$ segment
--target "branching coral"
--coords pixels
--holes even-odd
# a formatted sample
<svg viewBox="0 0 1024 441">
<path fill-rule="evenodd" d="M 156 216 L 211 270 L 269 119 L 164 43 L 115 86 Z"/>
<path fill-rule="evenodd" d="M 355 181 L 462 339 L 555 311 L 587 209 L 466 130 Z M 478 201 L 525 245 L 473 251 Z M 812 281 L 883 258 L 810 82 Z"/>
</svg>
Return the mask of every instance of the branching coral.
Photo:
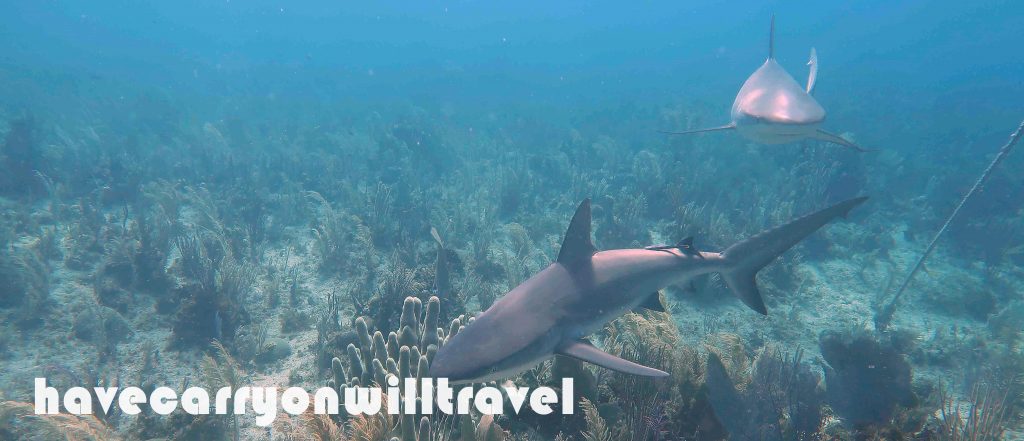
<svg viewBox="0 0 1024 441">
<path fill-rule="evenodd" d="M 425 307 L 417 297 L 407 297 L 403 305 L 399 326 L 385 337 L 381 330 L 370 333 L 370 327 L 363 318 L 357 318 L 355 325 L 357 342 L 349 344 L 346 349 L 348 360 L 347 365 L 338 358 L 333 359 L 331 365 L 332 378 L 328 382 L 328 386 L 336 388 L 387 384 L 387 377 L 394 376 L 400 379 L 411 378 L 423 378 L 428 372 L 430 363 L 437 351 L 450 338 L 459 332 L 465 322 L 473 320 L 462 316 L 451 321 L 447 328 L 439 326 L 441 303 L 439 298 L 435 296 L 429 299 Z M 402 415 L 396 418 L 384 412 L 370 416 L 362 415 L 346 420 L 354 439 L 371 441 L 399 437 L 403 441 L 421 441 L 434 439 L 431 434 L 441 434 L 450 429 L 429 416 L 423 416 L 417 421 L 413 415 Z M 463 440 L 499 441 L 504 440 L 504 432 L 487 415 L 475 420 L 470 415 L 460 415 L 460 432 Z"/>
<path fill-rule="evenodd" d="M 403 303 L 407 295 L 420 293 L 426 289 L 428 285 L 420 278 L 417 269 L 407 267 L 401 259 L 393 257 L 388 264 L 377 276 L 377 285 L 373 296 L 361 305 L 369 315 L 373 317 L 375 324 L 380 328 L 386 329 L 397 325 L 395 321 L 404 310 Z"/>
<path fill-rule="evenodd" d="M 135 286 L 150 292 L 162 293 L 169 283 L 164 267 L 171 245 L 171 232 L 177 221 L 177 213 L 173 213 L 173 219 L 161 205 L 154 202 L 148 205 L 138 204 L 135 208 L 134 232 L 138 242 L 133 259 L 133 264 L 135 272 Z"/>
<path fill-rule="evenodd" d="M 88 305 L 75 314 L 71 330 L 72 335 L 79 340 L 92 343 L 103 357 L 115 354 L 116 345 L 128 338 L 132 331 L 130 324 L 116 311 L 103 305 Z"/>
<path fill-rule="evenodd" d="M 36 415 L 32 404 L 12 401 L 0 401 L 0 436 L 4 439 L 62 439 L 80 441 L 116 441 L 122 439 L 115 430 L 94 416 L 79 416 L 63 413 L 52 415 Z"/>
<path fill-rule="evenodd" d="M 202 362 L 202 381 L 205 388 L 210 391 L 216 391 L 225 386 L 234 390 L 241 386 L 243 378 L 239 365 L 231 356 L 228 350 L 219 341 L 214 341 L 211 345 L 211 354 L 204 355 Z M 237 440 L 238 422 L 234 415 L 229 415 L 228 420 Z M 230 398 L 228 406 L 232 406 Z"/>
<path fill-rule="evenodd" d="M 955 400 L 943 392 L 941 399 L 943 403 L 940 424 L 935 434 L 937 439 L 943 441 L 993 441 L 1002 439 L 1003 435 L 1007 428 L 1007 423 L 1011 410 L 1008 399 L 1010 398 L 1009 389 L 997 389 L 979 384 L 974 387 L 969 398 L 966 402 Z"/>
<path fill-rule="evenodd" d="M 605 211 L 605 217 L 599 225 L 596 234 L 598 239 L 607 246 L 617 248 L 644 246 L 651 243 L 649 231 L 645 227 L 645 222 L 641 222 L 647 210 L 648 202 L 646 197 L 643 193 L 630 191 L 622 188 L 613 198 L 608 198 L 606 203 L 610 206 Z"/>
<path fill-rule="evenodd" d="M 255 267 L 235 261 L 227 250 L 223 242 L 215 238 L 208 244 L 203 235 L 195 233 L 176 237 L 176 245 L 180 254 L 177 264 L 184 277 L 177 290 L 181 300 L 174 318 L 173 331 L 178 343 L 189 345 L 204 345 L 212 339 L 229 341 L 234 338 L 234 330 L 250 321 L 245 305 L 245 296 L 254 286 L 256 279 Z"/>
<path fill-rule="evenodd" d="M 581 434 L 586 441 L 614 441 L 618 438 L 613 437 L 608 425 L 596 407 L 588 400 L 584 398 L 580 401 L 580 406 L 583 411 L 587 427 L 586 431 Z"/>
<path fill-rule="evenodd" d="M 824 399 L 823 391 L 819 389 L 820 377 L 802 362 L 802 352 L 798 351 L 791 356 L 783 353 L 778 349 L 769 347 L 761 350 L 749 367 L 744 360 L 737 363 L 734 356 L 729 368 L 723 361 L 723 353 L 715 349 L 709 350 L 705 379 L 709 398 L 719 422 L 723 424 L 733 439 L 753 439 L 772 440 L 805 439 L 816 435 L 822 423 Z"/>
<path fill-rule="evenodd" d="M 683 344 L 676 327 L 665 313 L 646 312 L 628 314 L 606 326 L 603 344 L 605 350 L 614 355 L 669 372 L 671 376 L 666 379 L 650 379 L 599 369 L 594 380 L 599 390 L 599 397 L 589 397 L 609 422 L 614 439 L 659 439 L 669 433 L 693 433 L 703 431 L 697 424 L 708 410 L 698 397 L 700 364 L 695 352 Z M 586 379 L 577 377 L 578 388 L 585 394 Z"/>
<path fill-rule="evenodd" d="M 36 127 L 33 118 L 22 118 L 11 122 L 10 129 L 6 135 L 0 157 L 0 193 L 7 195 L 25 196 L 40 192 L 42 189 L 41 182 L 36 179 L 36 171 L 41 169 L 43 162 L 43 156 L 36 141 Z"/>
<path fill-rule="evenodd" d="M 81 270 L 91 269 L 96 261 L 95 256 L 104 251 L 104 246 L 110 233 L 111 227 L 106 216 L 102 210 L 98 192 L 80 198 L 73 208 L 74 218 L 67 228 L 67 236 L 69 247 L 68 251 L 65 255 L 65 263 L 69 268 Z"/>
<path fill-rule="evenodd" d="M 346 224 L 344 214 L 336 212 L 328 201 L 318 192 L 307 192 L 307 197 L 318 204 L 320 213 L 317 221 L 312 230 L 316 239 L 315 246 L 316 253 L 320 260 L 319 266 L 322 271 L 333 271 L 337 272 L 344 263 L 345 249 L 350 229 L 354 226 Z"/>
<path fill-rule="evenodd" d="M 452 336 L 460 330 L 466 317 L 462 316 L 452 320 L 447 329 L 438 326 L 440 311 L 440 300 L 436 297 L 431 297 L 424 309 L 420 299 L 413 297 L 407 297 L 403 305 L 398 330 L 390 332 L 386 338 L 380 329 L 370 334 L 370 326 L 364 318 L 358 318 L 355 323 L 356 343 L 351 343 L 347 346 L 348 368 L 338 358 L 332 359 L 332 368 L 333 378 L 329 384 L 334 387 L 377 384 L 384 385 L 386 376 L 390 374 L 403 378 L 420 378 L 426 374 L 429 364 L 437 350 Z"/>
<path fill-rule="evenodd" d="M 108 242 L 105 254 L 95 276 L 93 286 L 96 299 L 99 304 L 113 308 L 124 313 L 132 303 L 132 296 L 129 290 L 134 288 L 136 275 L 135 258 L 138 242 L 129 236 L 119 236 Z"/>
</svg>

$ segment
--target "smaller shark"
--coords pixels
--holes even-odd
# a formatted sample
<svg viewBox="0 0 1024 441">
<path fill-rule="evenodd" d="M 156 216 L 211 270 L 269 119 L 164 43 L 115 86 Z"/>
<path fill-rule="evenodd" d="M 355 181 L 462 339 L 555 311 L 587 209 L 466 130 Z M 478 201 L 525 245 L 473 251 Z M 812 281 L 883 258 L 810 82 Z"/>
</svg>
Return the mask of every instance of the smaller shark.
<svg viewBox="0 0 1024 441">
<path fill-rule="evenodd" d="M 582 201 L 571 220 L 556 261 L 502 297 L 441 347 L 429 366 L 429 377 L 446 378 L 453 384 L 487 381 L 515 375 L 556 354 L 568 356 L 620 372 L 645 376 L 666 376 L 665 372 L 616 357 L 590 344 L 585 338 L 622 314 L 640 308 L 664 311 L 657 292 L 670 285 L 682 284 L 701 274 L 720 273 L 726 284 L 743 303 L 760 314 L 768 314 L 755 282 L 756 273 L 784 252 L 836 217 L 843 216 L 868 198 L 862 197 L 841 202 L 735 244 L 720 253 L 695 250 L 690 237 L 676 244 L 634 249 L 598 251 L 591 241 L 591 207 L 589 199 Z"/>
<path fill-rule="evenodd" d="M 826 116 L 825 110 L 812 95 L 816 80 L 818 68 L 817 52 L 812 48 L 809 63 L 810 71 L 806 87 L 800 86 L 793 78 L 774 58 L 774 39 L 775 19 L 773 14 L 771 21 L 768 58 L 742 85 L 731 108 L 731 123 L 722 126 L 679 132 L 661 132 L 668 134 L 686 134 L 730 130 L 735 130 L 748 139 L 764 144 L 782 144 L 807 139 L 815 139 L 834 143 L 863 152 L 868 150 L 848 140 L 820 128 Z"/>
</svg>

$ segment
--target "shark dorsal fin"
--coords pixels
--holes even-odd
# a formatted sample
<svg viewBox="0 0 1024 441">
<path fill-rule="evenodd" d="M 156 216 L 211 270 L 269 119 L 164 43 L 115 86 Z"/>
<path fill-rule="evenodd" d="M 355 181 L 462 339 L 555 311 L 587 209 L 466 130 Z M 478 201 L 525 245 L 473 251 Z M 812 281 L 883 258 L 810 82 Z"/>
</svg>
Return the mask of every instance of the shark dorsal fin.
<svg viewBox="0 0 1024 441">
<path fill-rule="evenodd" d="M 770 32 L 769 41 L 769 54 L 768 59 L 774 59 L 774 39 L 775 21 L 775 17 L 774 12 L 771 16 Z"/>
<path fill-rule="evenodd" d="M 591 240 L 591 206 L 590 199 L 585 199 L 578 207 L 571 221 L 567 230 L 557 258 L 558 263 L 566 264 L 589 258 L 597 251 Z"/>
<path fill-rule="evenodd" d="M 694 256 L 703 259 L 703 255 L 694 247 L 694 240 L 693 236 L 688 236 L 677 243 L 676 247 L 682 254 L 690 256 Z"/>
<path fill-rule="evenodd" d="M 809 61 L 807 62 L 807 66 L 809 66 L 809 73 L 806 87 L 806 91 L 809 95 L 813 94 L 815 84 L 818 71 L 818 63 L 817 56 L 815 48 L 812 47 L 810 53 Z"/>
</svg>

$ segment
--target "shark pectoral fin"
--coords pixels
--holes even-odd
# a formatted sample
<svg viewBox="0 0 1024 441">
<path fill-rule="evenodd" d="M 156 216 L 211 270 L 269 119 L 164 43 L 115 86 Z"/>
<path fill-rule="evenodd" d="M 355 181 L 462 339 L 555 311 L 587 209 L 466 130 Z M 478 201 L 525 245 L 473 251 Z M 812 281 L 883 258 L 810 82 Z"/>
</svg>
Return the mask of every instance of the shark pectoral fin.
<svg viewBox="0 0 1024 441">
<path fill-rule="evenodd" d="M 579 206 L 571 220 L 557 258 L 557 263 L 567 264 L 571 263 L 592 257 L 597 250 L 592 241 L 591 236 L 591 204 L 590 199 L 585 199 Z"/>
<path fill-rule="evenodd" d="M 432 226 L 431 225 L 430 233 L 439 248 L 444 248 L 444 245 L 436 228 Z"/>
<path fill-rule="evenodd" d="M 735 129 L 735 125 L 731 123 L 726 125 L 715 127 L 684 131 L 679 132 L 667 131 L 659 131 L 659 133 L 674 135 L 678 135 L 693 134 L 698 133 L 719 131 L 730 130 Z"/>
<path fill-rule="evenodd" d="M 566 343 L 556 350 L 556 353 L 567 356 L 619 372 L 634 375 L 654 377 L 662 377 L 670 375 L 663 371 L 638 364 L 615 356 L 600 350 L 591 344 L 586 342 L 577 340 Z"/>
<path fill-rule="evenodd" d="M 641 308 L 646 309 L 657 312 L 666 312 L 666 309 L 660 295 L 660 291 L 656 291 L 650 295 L 639 305 L 637 309 Z"/>
<path fill-rule="evenodd" d="M 833 134 L 821 129 L 818 129 L 813 137 L 816 139 L 837 144 L 846 147 L 851 148 L 860 152 L 868 152 L 873 150 L 866 149 L 851 142 L 840 136 Z"/>
</svg>

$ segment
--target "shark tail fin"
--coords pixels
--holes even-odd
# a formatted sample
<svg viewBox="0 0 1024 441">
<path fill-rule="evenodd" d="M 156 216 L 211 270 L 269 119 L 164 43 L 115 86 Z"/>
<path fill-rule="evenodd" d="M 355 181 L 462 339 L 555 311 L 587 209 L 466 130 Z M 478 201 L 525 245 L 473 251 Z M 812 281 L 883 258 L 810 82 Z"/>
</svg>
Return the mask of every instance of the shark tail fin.
<svg viewBox="0 0 1024 441">
<path fill-rule="evenodd" d="M 725 283 L 742 302 L 759 313 L 766 315 L 767 310 L 756 284 L 755 277 L 757 272 L 809 235 L 837 217 L 845 217 L 850 210 L 864 202 L 868 197 L 860 197 L 841 202 L 816 212 L 806 215 L 781 226 L 765 231 L 733 245 L 722 252 L 722 256 L 726 261 L 729 268 L 721 272 Z"/>
</svg>

